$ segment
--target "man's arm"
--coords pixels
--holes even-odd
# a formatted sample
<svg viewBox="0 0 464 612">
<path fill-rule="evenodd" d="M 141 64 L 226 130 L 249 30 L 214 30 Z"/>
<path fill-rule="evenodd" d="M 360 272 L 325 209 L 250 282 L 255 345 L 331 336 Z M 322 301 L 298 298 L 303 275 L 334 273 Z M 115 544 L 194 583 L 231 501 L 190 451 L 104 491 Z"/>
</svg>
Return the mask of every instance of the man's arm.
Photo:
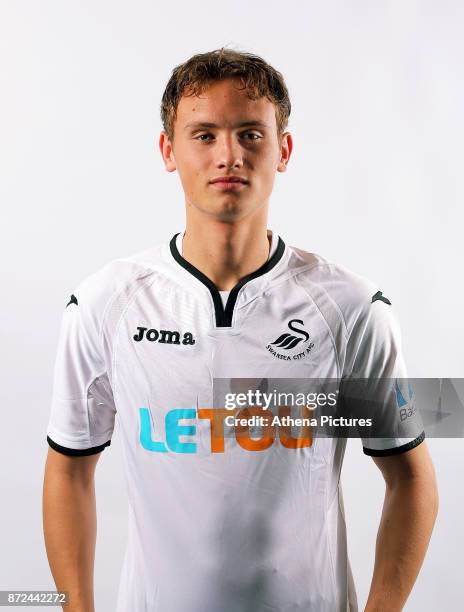
<svg viewBox="0 0 464 612">
<path fill-rule="evenodd" d="M 96 537 L 96 509 L 94 479 L 95 467 L 101 453 L 88 456 L 67 456 L 49 448 L 45 469 L 43 495 L 43 522 L 45 542 L 50 567 L 58 591 L 68 591 L 69 604 L 64 607 L 67 612 L 94 612 L 93 583 L 94 560 Z"/>
<path fill-rule="evenodd" d="M 402 454 L 373 458 L 383 475 L 386 483 L 386 491 L 382 515 L 377 537 L 374 572 L 365 612 L 401 612 L 416 579 L 424 559 L 438 511 L 438 493 L 433 465 L 425 441 L 415 448 Z"/>
</svg>

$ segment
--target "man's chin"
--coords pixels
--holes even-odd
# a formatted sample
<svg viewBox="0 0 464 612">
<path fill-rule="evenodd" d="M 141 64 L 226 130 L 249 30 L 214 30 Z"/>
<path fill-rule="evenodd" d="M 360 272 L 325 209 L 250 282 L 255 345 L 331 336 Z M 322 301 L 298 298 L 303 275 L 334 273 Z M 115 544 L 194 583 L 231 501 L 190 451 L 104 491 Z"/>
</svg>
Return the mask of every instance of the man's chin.
<svg viewBox="0 0 464 612">
<path fill-rule="evenodd" d="M 235 198 L 223 198 L 220 200 L 197 203 L 191 203 L 190 205 L 200 213 L 215 218 L 220 221 L 225 222 L 237 221 L 246 216 L 252 211 L 252 205 Z"/>
</svg>

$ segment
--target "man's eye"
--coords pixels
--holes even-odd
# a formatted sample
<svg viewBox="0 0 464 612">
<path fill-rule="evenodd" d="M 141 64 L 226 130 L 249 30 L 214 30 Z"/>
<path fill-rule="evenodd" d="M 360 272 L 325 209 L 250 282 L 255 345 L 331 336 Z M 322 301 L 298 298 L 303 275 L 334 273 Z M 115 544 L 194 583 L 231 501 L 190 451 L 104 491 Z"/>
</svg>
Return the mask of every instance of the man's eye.
<svg viewBox="0 0 464 612">
<path fill-rule="evenodd" d="M 209 134 L 201 134 L 195 137 L 195 139 L 197 139 L 201 141 L 202 142 L 207 142 L 207 140 L 205 138 L 203 141 L 203 137 L 210 137 L 213 135 Z"/>
<path fill-rule="evenodd" d="M 253 132 L 247 132 L 243 135 L 246 136 L 251 136 L 254 138 L 246 138 L 252 140 L 257 140 L 261 138 L 262 137 L 258 134 Z"/>
</svg>

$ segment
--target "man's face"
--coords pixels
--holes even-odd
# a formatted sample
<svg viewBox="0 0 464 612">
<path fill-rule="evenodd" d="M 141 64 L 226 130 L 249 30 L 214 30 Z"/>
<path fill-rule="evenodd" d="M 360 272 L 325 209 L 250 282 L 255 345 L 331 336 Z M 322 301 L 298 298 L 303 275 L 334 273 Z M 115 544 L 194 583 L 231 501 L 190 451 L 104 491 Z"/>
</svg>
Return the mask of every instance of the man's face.
<svg viewBox="0 0 464 612">
<path fill-rule="evenodd" d="M 179 102 L 175 121 L 173 143 L 163 131 L 159 143 L 167 171 L 178 170 L 184 191 L 187 205 L 223 221 L 239 220 L 265 205 L 272 191 L 276 171 L 285 171 L 292 147 L 291 136 L 286 132 L 279 143 L 274 104 L 265 97 L 255 100 L 249 99 L 237 80 L 227 79 L 213 83 L 199 96 L 183 96 Z M 215 182 L 218 178 L 227 176 L 240 177 L 245 182 Z"/>
</svg>

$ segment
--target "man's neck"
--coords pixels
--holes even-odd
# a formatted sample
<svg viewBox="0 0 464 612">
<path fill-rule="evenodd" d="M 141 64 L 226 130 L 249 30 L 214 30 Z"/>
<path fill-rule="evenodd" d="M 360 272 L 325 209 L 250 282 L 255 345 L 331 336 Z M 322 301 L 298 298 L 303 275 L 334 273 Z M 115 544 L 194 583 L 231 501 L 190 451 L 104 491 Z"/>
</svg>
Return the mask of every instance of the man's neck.
<svg viewBox="0 0 464 612">
<path fill-rule="evenodd" d="M 209 278 L 219 290 L 229 291 L 238 283 L 240 279 L 258 269 L 267 261 L 270 252 L 271 236 L 267 235 L 266 219 L 232 224 L 221 223 L 215 220 L 204 223 L 190 223 L 187 217 L 186 230 L 182 246 L 182 256 Z"/>
</svg>

